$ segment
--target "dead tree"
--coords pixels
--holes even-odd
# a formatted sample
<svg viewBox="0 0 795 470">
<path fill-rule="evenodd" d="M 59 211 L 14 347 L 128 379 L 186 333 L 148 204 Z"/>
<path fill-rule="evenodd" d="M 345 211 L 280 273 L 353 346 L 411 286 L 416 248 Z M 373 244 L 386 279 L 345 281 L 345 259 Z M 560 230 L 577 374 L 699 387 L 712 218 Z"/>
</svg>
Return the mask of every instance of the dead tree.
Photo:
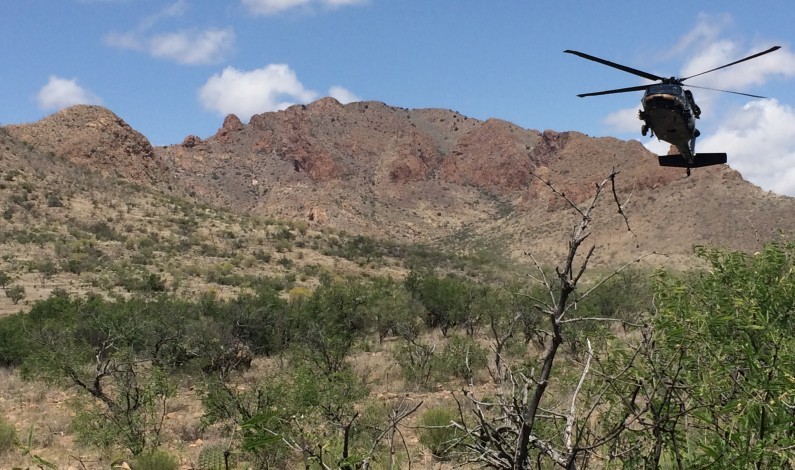
<svg viewBox="0 0 795 470">
<path fill-rule="evenodd" d="M 570 318 L 576 290 L 594 253 L 595 246 L 591 245 L 583 257 L 580 253 L 582 246 L 590 236 L 594 210 L 601 199 L 612 191 L 612 200 L 631 233 L 624 209 L 616 193 L 615 180 L 618 173 L 614 168 L 595 188 L 594 196 L 582 208 L 547 181 L 537 176 L 556 196 L 562 198 L 579 219 L 569 236 L 566 254 L 561 265 L 556 268 L 554 278 L 546 274 L 533 256 L 533 260 L 540 274 L 536 280 L 543 285 L 548 298 L 528 298 L 545 319 L 548 337 L 545 351 L 538 372 L 534 370 L 528 375 L 506 369 L 498 371 L 498 393 L 496 398 L 488 401 L 478 399 L 473 392 L 465 390 L 463 400 L 458 397 L 460 419 L 450 424 L 465 435 L 458 442 L 469 460 L 489 467 L 503 469 L 526 469 L 533 464 L 531 453 L 535 456 L 536 466 L 540 466 L 542 460 L 551 460 L 555 465 L 568 469 L 576 469 L 582 453 L 602 445 L 622 432 L 628 424 L 626 419 L 617 419 L 618 424 L 604 431 L 603 435 L 589 437 L 587 444 L 582 442 L 583 429 L 578 424 L 578 396 L 589 372 L 594 354 L 589 341 L 587 355 L 583 362 L 579 380 L 566 406 L 558 406 L 558 411 L 542 408 L 542 401 L 548 389 L 559 354 L 559 349 L 565 340 L 563 331 L 565 323 L 580 320 L 576 317 Z M 554 439 L 543 437 L 537 431 L 539 420 L 547 421 L 561 433 Z M 593 415 L 601 398 L 598 392 L 586 413 L 586 418 Z M 593 291 L 596 286 L 580 296 L 580 300 Z M 616 376 L 605 380 L 609 384 L 620 377 Z M 626 374 L 627 368 L 617 374 Z M 599 393 L 608 393 L 607 387 Z"/>
</svg>

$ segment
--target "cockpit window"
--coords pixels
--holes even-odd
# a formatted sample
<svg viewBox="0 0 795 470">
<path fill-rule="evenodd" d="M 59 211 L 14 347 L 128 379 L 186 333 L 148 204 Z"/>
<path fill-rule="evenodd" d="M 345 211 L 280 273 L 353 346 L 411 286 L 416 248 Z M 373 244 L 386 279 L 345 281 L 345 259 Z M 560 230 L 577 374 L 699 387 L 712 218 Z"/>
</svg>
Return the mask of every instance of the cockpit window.
<svg viewBox="0 0 795 470">
<path fill-rule="evenodd" d="M 644 96 L 655 95 L 659 94 L 670 95 L 674 96 L 678 100 L 682 102 L 687 102 L 683 89 L 681 86 L 669 84 L 661 84 L 657 85 L 653 85 L 649 87 Z"/>
</svg>

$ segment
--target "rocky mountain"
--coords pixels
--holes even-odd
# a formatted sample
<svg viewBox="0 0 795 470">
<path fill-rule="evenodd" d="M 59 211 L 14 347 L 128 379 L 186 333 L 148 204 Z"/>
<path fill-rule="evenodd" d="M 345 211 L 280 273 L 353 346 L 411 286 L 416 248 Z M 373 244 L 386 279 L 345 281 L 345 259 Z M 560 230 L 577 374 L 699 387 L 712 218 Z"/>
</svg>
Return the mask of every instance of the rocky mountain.
<svg viewBox="0 0 795 470">
<path fill-rule="evenodd" d="M 488 252 L 524 260 L 526 251 L 542 256 L 562 252 L 573 218 L 565 200 L 543 183 L 548 181 L 570 200 L 580 205 L 594 195 L 594 187 L 616 167 L 616 195 L 625 206 L 631 231 L 617 213 L 612 192 L 604 196 L 595 220 L 593 240 L 599 261 L 614 263 L 653 253 L 652 262 L 675 264 L 687 258 L 694 244 L 709 244 L 754 251 L 763 242 L 795 231 L 795 199 L 771 194 L 747 182 L 728 166 L 697 169 L 687 178 L 683 170 L 658 167 L 655 157 L 638 142 L 590 137 L 580 133 L 528 130 L 498 119 L 479 121 L 449 110 L 397 108 L 378 102 L 360 102 L 343 105 L 331 98 L 253 116 L 247 125 L 231 114 L 213 137 L 187 136 L 182 143 L 153 149 L 148 141 L 111 112 L 95 106 L 75 106 L 32 124 L 7 127 L 10 134 L 34 147 L 105 172 L 112 172 L 136 182 L 184 193 L 188 197 L 247 213 L 305 221 L 312 225 L 410 243 L 425 243 L 472 252 Z"/>
<path fill-rule="evenodd" d="M 170 173 L 154 154 L 153 148 L 148 139 L 108 109 L 92 105 L 77 105 L 57 112 L 35 123 L 7 126 L 6 130 L 11 136 L 32 146 L 40 152 L 55 154 L 104 174 L 120 176 L 132 182 L 148 185 L 159 185 L 171 183 Z"/>
</svg>

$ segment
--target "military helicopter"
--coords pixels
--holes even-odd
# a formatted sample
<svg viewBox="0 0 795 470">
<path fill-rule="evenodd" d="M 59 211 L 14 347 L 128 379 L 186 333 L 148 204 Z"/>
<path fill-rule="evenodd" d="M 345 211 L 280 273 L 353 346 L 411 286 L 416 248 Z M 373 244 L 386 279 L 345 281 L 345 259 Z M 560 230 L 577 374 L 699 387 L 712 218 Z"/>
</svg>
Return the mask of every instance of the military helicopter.
<svg viewBox="0 0 795 470">
<path fill-rule="evenodd" d="M 650 131 L 652 135 L 675 146 L 681 154 L 658 156 L 660 166 L 685 167 L 689 176 L 691 168 L 702 167 L 727 163 L 727 153 L 695 153 L 695 142 L 700 133 L 696 128 L 695 120 L 700 117 L 701 111 L 695 102 L 691 91 L 684 89 L 683 81 L 722 69 L 779 50 L 780 45 L 713 69 L 683 78 L 670 77 L 666 78 L 619 64 L 574 50 L 565 50 L 564 52 L 606 65 L 647 79 L 662 82 L 658 84 L 650 84 L 576 95 L 583 97 L 639 91 L 645 91 L 641 102 L 642 108 L 639 112 L 639 119 L 643 121 L 641 132 L 644 137 Z M 688 85 L 690 87 L 730 93 L 757 98 L 765 98 L 759 95 Z"/>
</svg>

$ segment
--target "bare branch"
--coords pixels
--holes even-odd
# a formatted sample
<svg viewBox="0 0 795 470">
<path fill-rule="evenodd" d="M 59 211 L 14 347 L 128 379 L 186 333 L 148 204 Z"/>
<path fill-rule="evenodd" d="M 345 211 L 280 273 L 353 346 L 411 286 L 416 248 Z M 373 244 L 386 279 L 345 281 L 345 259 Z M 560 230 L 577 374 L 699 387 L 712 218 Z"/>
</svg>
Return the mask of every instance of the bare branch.
<svg viewBox="0 0 795 470">
<path fill-rule="evenodd" d="M 599 281 L 590 288 L 583 294 L 579 296 L 579 300 L 582 300 L 589 296 L 592 292 L 596 290 L 603 285 L 603 284 L 627 269 L 630 266 L 634 264 L 639 262 L 649 256 L 657 254 L 654 250 L 653 252 L 643 254 L 626 263 L 617 269 L 613 270 L 610 274 L 606 276 Z"/>
<path fill-rule="evenodd" d="M 606 317 L 579 317 L 559 321 L 563 324 L 573 323 L 581 321 L 595 321 L 610 322 L 619 323 L 625 325 L 640 328 L 644 326 L 641 324 L 633 323 L 623 319 Z"/>
<path fill-rule="evenodd" d="M 634 185 L 633 190 L 622 205 L 619 200 L 616 188 L 615 181 L 615 175 L 618 173 L 614 172 L 611 176 L 611 187 L 613 196 L 619 213 L 622 217 L 626 225 L 628 231 L 632 233 L 633 237 L 637 237 L 631 228 L 627 217 L 624 211 L 624 207 L 628 204 L 631 198 L 634 191 Z"/>
<path fill-rule="evenodd" d="M 369 452 L 362 462 L 362 468 L 366 470 L 368 468 L 379 443 L 391 432 L 398 431 L 397 428 L 401 421 L 417 411 L 423 403 L 423 400 L 410 408 L 407 402 L 408 395 L 404 395 L 399 402 L 393 409 L 390 414 L 388 425 L 374 440 Z"/>
<path fill-rule="evenodd" d="M 576 413 L 576 402 L 577 398 L 586 376 L 590 368 L 590 363 L 593 356 L 593 351 L 590 340 L 587 339 L 588 356 L 580 378 L 573 394 L 568 414 L 566 418 L 566 424 L 564 432 L 564 439 L 565 445 L 569 453 L 572 454 L 574 449 L 572 443 L 572 430 L 574 425 Z"/>
<path fill-rule="evenodd" d="M 570 207 L 579 213 L 584 216 L 583 212 L 579 208 L 576 203 L 575 203 L 570 199 L 561 191 L 558 190 L 550 181 L 545 179 L 534 172 L 531 172 L 531 176 L 535 177 L 537 179 L 547 186 L 554 194 L 560 197 L 567 202 Z"/>
</svg>

